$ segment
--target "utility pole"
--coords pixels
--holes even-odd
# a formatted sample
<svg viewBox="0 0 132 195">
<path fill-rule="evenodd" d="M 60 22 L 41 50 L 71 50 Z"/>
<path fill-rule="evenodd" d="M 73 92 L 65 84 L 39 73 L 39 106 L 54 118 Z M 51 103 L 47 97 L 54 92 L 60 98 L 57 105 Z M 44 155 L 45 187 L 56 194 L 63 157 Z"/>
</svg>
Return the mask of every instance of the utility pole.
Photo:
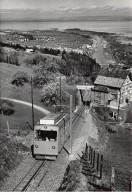
<svg viewBox="0 0 132 195">
<path fill-rule="evenodd" d="M 72 154 L 72 95 L 70 95 L 70 151 L 71 149 L 70 154 Z"/>
<path fill-rule="evenodd" d="M 59 106 L 59 107 L 63 106 L 71 108 L 70 109 L 70 152 L 69 153 L 71 156 L 72 152 L 72 95 L 65 91 L 65 94 L 66 92 L 69 96 L 70 94 L 70 106 L 64 105 L 56 105 L 54 106 Z"/>
<path fill-rule="evenodd" d="M 34 113 L 33 100 L 33 80 L 31 75 L 31 94 L 32 108 L 32 119 L 33 131 L 34 129 Z"/>
<path fill-rule="evenodd" d="M 62 99 L 61 86 L 61 74 L 60 76 L 60 112 L 61 110 Z"/>
<path fill-rule="evenodd" d="M 118 110 L 117 121 L 119 120 L 119 117 L 120 105 L 121 94 L 121 90 L 120 92 L 118 105 Z"/>
</svg>

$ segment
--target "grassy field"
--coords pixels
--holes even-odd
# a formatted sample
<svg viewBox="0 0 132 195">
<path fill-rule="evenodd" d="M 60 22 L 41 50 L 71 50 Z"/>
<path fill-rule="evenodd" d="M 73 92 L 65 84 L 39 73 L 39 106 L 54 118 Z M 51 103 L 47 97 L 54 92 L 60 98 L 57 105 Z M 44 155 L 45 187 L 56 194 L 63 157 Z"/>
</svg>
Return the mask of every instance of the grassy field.
<svg viewBox="0 0 132 195">
<path fill-rule="evenodd" d="M 18 66 L 10 64 L 4 63 L 0 63 L 0 70 L 1 88 L 1 97 L 12 98 L 29 102 L 31 102 L 31 86 L 29 84 L 25 84 L 25 85 L 21 87 L 17 87 L 11 84 L 11 80 L 13 75 L 17 72 L 22 71 L 28 73 L 30 76 L 34 68 L 30 67 L 22 66 Z M 40 93 L 38 89 L 34 89 L 34 104 L 42 106 L 42 104 L 40 102 Z"/>
<path fill-rule="evenodd" d="M 105 152 L 105 157 L 114 167 L 115 165 L 115 182 L 116 190 L 119 191 L 129 191 L 130 189 L 131 171 L 131 132 L 131 128 L 127 128 L 124 126 L 120 127 L 118 133 L 110 133 L 108 136 L 108 141 L 107 146 Z"/>
<path fill-rule="evenodd" d="M 9 176 L 9 172 L 11 171 L 22 161 L 23 157 L 23 153 L 31 151 L 30 150 L 29 148 L 25 146 L 21 143 L 14 139 L 15 140 L 11 140 L 0 131 L 0 192 L 6 177 Z"/>
<path fill-rule="evenodd" d="M 4 185 L 3 184 L 2 182 L 4 178 L 8 176 L 10 171 L 14 169 L 14 167 L 17 167 L 19 162 L 23 159 L 23 154 L 17 152 L 20 151 L 30 151 L 30 146 L 29 148 L 24 145 L 23 145 L 22 141 L 17 141 L 17 136 L 16 137 L 7 137 L 7 120 L 9 124 L 10 131 L 9 135 L 14 135 L 18 135 L 18 131 L 20 128 L 20 134 L 19 138 L 26 141 L 26 137 L 25 136 L 29 134 L 32 131 L 28 124 L 32 125 L 32 110 L 30 106 L 22 105 L 24 104 L 15 103 L 13 102 L 15 113 L 9 116 L 4 115 L 0 115 L 0 165 L 1 163 L 0 172 L 0 186 Z M 0 63 L 0 68 L 1 92 L 0 96 L 8 98 L 12 98 L 29 102 L 31 102 L 31 89 L 30 85 L 27 84 L 22 87 L 17 87 L 11 84 L 11 79 L 14 74 L 19 71 L 23 71 L 31 75 L 33 69 L 32 67 L 28 67 L 24 65 L 18 66 L 10 64 L 4 63 Z M 40 95 L 39 90 L 35 89 L 34 90 L 34 103 L 37 105 L 42 106 L 40 102 Z M 44 117 L 43 113 L 35 109 L 34 110 L 34 116 L 35 124 L 38 122 L 40 118 Z"/>
<path fill-rule="evenodd" d="M 1 128 L 0 126 L 0 128 L 5 130 L 5 134 L 7 134 L 7 121 L 8 121 L 10 129 L 11 129 L 11 134 L 13 133 L 17 133 L 18 128 L 20 128 L 20 132 L 21 130 L 22 134 L 26 134 L 31 131 L 31 130 L 28 124 L 27 125 L 27 121 L 32 127 L 32 108 L 30 106 L 22 105 L 24 104 L 14 103 L 13 101 L 15 113 L 9 116 L 5 115 L 0 115 Z M 44 114 L 41 112 L 35 109 L 34 110 L 34 115 L 35 125 L 39 120 L 39 119 L 44 117 Z"/>
<path fill-rule="evenodd" d="M 131 129 L 132 127 L 131 123 L 128 125 L 124 123 L 123 125 L 117 125 L 116 128 L 117 132 L 108 132 L 107 128 L 105 128 L 105 124 L 104 122 L 99 120 L 98 116 L 94 113 L 95 122 L 98 127 L 99 133 L 99 138 L 98 142 L 94 142 L 94 147 L 97 147 L 104 157 L 104 173 L 108 178 L 108 175 L 110 179 L 111 171 L 111 167 L 114 166 L 115 168 L 115 187 L 116 191 L 128 191 L 130 190 L 131 170 L 131 141 L 132 133 Z M 93 140 L 89 140 L 89 142 L 93 143 Z"/>
<path fill-rule="evenodd" d="M 31 102 L 31 87 L 29 84 L 25 84 L 25 85 L 21 87 L 17 87 L 11 84 L 11 82 L 10 82 L 13 75 L 15 73 L 19 71 L 23 71 L 31 75 L 33 68 L 31 67 L 21 66 L 17 66 L 10 64 L 2 63 L 0 64 L 1 76 L 1 96 L 4 97 L 8 98 L 12 98 L 29 102 Z M 16 128 L 14 129 L 18 128 L 18 123 L 20 127 L 20 129 L 24 129 L 28 127 L 27 122 L 28 121 L 31 125 L 31 118 L 32 120 L 31 113 L 31 107 L 16 103 L 13 102 L 15 111 L 16 112 L 12 115 L 8 116 L 2 115 L 0 116 L 1 120 L 1 129 L 7 129 L 7 120 L 9 121 L 10 127 L 11 129 Z M 42 106 L 40 99 L 41 97 L 38 89 L 34 89 L 34 104 L 41 106 Z M 35 122 L 39 122 L 37 121 L 44 116 L 44 114 L 37 110 L 35 110 Z"/>
</svg>

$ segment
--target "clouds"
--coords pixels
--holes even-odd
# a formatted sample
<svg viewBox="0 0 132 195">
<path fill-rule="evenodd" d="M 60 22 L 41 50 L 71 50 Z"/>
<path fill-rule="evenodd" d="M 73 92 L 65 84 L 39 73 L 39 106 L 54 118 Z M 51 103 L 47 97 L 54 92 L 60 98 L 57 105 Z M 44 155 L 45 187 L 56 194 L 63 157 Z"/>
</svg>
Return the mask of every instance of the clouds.
<svg viewBox="0 0 132 195">
<path fill-rule="evenodd" d="M 88 19 L 88 17 L 107 16 L 130 16 L 132 13 L 132 0 L 0 0 L 1 18 L 3 20 L 9 21 L 10 20 L 28 20 L 26 21 L 36 20 L 36 21 L 40 20 L 65 19 L 80 19 L 80 18 L 84 19 Z"/>
<path fill-rule="evenodd" d="M 42 9 L 45 11 L 49 11 L 54 9 L 55 10 L 63 8 L 64 9 L 70 9 L 84 8 L 88 8 L 103 7 L 107 6 L 120 7 L 132 7 L 132 0 L 0 0 L 0 8 L 3 9 Z"/>
<path fill-rule="evenodd" d="M 108 17 L 116 19 L 117 18 L 119 19 L 123 17 L 124 18 L 128 18 L 131 16 L 132 18 L 132 8 L 116 8 L 112 6 L 107 6 L 103 7 L 93 6 L 88 8 L 80 7 L 75 6 L 75 7 L 70 8 L 63 6 L 62 6 L 57 9 L 53 9 L 51 10 L 45 11 L 42 9 L 9 9 L 1 10 L 1 19 L 5 21 L 11 21 L 15 20 L 22 21 L 34 21 L 53 20 L 72 20 L 70 19 L 79 20 L 87 20 L 96 19 L 99 17 L 106 17 L 106 20 Z"/>
</svg>

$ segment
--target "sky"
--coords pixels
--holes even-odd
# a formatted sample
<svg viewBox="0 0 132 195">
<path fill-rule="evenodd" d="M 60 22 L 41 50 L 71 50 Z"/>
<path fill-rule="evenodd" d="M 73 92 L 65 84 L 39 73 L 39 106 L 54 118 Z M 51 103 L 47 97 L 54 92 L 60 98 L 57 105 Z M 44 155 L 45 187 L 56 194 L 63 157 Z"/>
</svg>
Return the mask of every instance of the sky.
<svg viewBox="0 0 132 195">
<path fill-rule="evenodd" d="M 14 20 L 21 20 L 25 21 L 36 20 L 36 21 L 41 20 L 59 19 L 63 19 L 63 20 L 67 18 L 71 19 L 76 18 L 86 19 L 89 17 L 107 16 L 114 17 L 112 16 L 121 17 L 119 16 L 124 17 L 130 16 L 132 19 L 132 0 L 0 0 L 0 14 L 1 20 L 7 21 Z"/>
<path fill-rule="evenodd" d="M 0 0 L 0 9 L 41 9 L 45 11 L 63 9 L 70 9 L 87 8 L 101 7 L 108 6 L 112 6 L 121 8 L 124 7 L 131 7 L 132 9 L 132 0 Z"/>
</svg>

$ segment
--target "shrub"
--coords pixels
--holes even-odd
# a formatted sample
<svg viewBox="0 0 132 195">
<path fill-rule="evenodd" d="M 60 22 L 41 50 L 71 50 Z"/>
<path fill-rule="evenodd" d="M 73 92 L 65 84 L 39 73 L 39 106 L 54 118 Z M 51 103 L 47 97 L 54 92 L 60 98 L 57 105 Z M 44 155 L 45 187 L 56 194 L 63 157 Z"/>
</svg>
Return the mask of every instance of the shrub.
<svg viewBox="0 0 132 195">
<path fill-rule="evenodd" d="M 16 87 L 23 86 L 24 86 L 24 83 L 29 83 L 30 79 L 29 75 L 27 73 L 23 72 L 19 71 L 21 72 L 18 72 L 14 74 L 12 79 L 11 84 L 18 86 Z"/>
<path fill-rule="evenodd" d="M 0 105 L 0 114 L 9 115 L 13 114 L 15 112 L 13 103 L 11 101 L 7 100 L 1 100 Z"/>
<path fill-rule="evenodd" d="M 34 87 L 39 88 L 41 88 L 49 82 L 52 81 L 56 80 L 55 79 L 55 77 L 53 73 L 47 70 L 46 70 L 45 66 L 42 65 L 42 66 L 38 68 L 35 70 L 34 69 L 33 76 L 33 83 Z"/>
</svg>

